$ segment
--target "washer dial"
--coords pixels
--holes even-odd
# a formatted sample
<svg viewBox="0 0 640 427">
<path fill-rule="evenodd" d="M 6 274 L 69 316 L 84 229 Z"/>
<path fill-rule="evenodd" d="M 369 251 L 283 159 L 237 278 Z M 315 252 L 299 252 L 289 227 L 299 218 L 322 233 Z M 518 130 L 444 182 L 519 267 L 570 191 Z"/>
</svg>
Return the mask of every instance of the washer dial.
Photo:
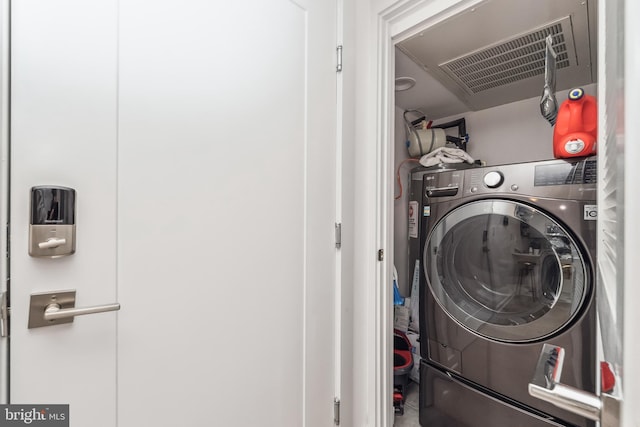
<svg viewBox="0 0 640 427">
<path fill-rule="evenodd" d="M 498 171 L 491 171 L 486 174 L 483 179 L 485 185 L 489 188 L 496 188 L 500 186 L 504 181 L 504 178 L 502 173 Z"/>
</svg>

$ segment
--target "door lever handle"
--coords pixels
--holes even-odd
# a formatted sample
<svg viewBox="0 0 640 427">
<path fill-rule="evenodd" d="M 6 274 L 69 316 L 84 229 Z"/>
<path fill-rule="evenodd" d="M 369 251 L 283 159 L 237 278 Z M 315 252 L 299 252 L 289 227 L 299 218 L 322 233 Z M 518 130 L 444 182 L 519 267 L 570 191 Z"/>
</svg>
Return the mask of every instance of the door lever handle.
<svg viewBox="0 0 640 427">
<path fill-rule="evenodd" d="M 75 290 L 47 292 L 31 294 L 28 329 L 56 325 L 73 322 L 76 316 L 120 310 L 120 304 L 116 303 L 76 308 L 75 306 L 76 294 Z"/>
<path fill-rule="evenodd" d="M 76 316 L 120 310 L 120 304 L 118 303 L 79 308 L 74 308 L 62 309 L 60 305 L 56 303 L 48 304 L 44 311 L 44 319 L 48 321 L 62 319 L 71 318 Z"/>
<path fill-rule="evenodd" d="M 591 420 L 600 421 L 603 405 L 600 397 L 588 392 L 566 385 L 560 383 L 560 379 L 564 360 L 564 349 L 550 344 L 544 344 L 532 381 L 528 386 L 529 395 L 550 403 L 558 407 Z"/>
</svg>

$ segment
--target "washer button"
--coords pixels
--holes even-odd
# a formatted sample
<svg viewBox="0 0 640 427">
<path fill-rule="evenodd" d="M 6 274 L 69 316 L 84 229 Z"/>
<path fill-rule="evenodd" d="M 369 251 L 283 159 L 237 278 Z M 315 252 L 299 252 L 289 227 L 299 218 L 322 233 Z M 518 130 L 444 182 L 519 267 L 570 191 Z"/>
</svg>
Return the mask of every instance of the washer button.
<svg viewBox="0 0 640 427">
<path fill-rule="evenodd" d="M 519 189 L 518 185 L 514 184 L 511 185 L 511 190 L 513 191 L 517 191 Z"/>
<path fill-rule="evenodd" d="M 475 187 L 471 187 L 470 190 L 470 192 L 473 193 L 477 192 L 478 188 L 474 186 Z"/>
</svg>

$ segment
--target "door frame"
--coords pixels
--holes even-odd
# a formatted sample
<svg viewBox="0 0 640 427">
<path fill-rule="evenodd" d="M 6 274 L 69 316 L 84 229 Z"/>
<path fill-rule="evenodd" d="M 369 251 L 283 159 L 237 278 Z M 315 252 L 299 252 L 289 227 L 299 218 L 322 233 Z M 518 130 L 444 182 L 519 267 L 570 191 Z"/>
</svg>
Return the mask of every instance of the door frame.
<svg viewBox="0 0 640 427">
<path fill-rule="evenodd" d="M 426 29 L 485 0 L 360 0 L 359 5 L 370 12 L 357 18 L 356 44 L 359 51 L 356 55 L 357 63 L 368 70 L 359 75 L 356 91 L 360 111 L 356 114 L 356 128 L 354 133 L 358 155 L 355 161 L 356 198 L 355 217 L 362 220 L 357 224 L 355 237 L 354 306 L 354 360 L 364 360 L 363 366 L 354 366 L 354 389 L 367 391 L 354 398 L 354 412 L 353 425 L 391 426 L 393 422 L 392 392 L 393 388 L 392 360 L 392 335 L 393 323 L 391 277 L 393 258 L 385 255 L 393 252 L 393 221 L 394 116 L 394 45 L 420 30 Z M 630 221 L 624 224 L 624 215 L 621 219 L 626 241 L 620 257 L 626 257 L 624 279 L 624 324 L 631 325 L 640 322 L 640 311 L 633 308 L 631 294 L 640 295 L 639 291 L 628 278 L 633 277 L 634 260 L 640 256 L 640 251 L 631 245 L 640 239 L 640 225 Z M 625 27 L 625 75 L 636 75 L 640 70 L 640 51 L 633 42 L 640 41 L 640 30 L 632 25 L 633 12 L 640 12 L 640 7 L 631 0 L 619 0 L 624 4 L 627 23 Z M 640 387 L 633 379 L 640 379 L 640 372 L 632 362 L 640 352 L 640 345 L 632 339 L 632 331 L 624 327 L 625 385 L 625 400 L 631 402 L 640 397 Z M 634 119 L 640 111 L 640 90 L 634 90 L 640 84 L 627 80 L 625 84 L 625 140 L 632 140 Z M 640 178 L 640 170 L 631 161 L 640 157 L 640 146 L 627 143 L 625 161 L 625 181 L 634 182 Z M 626 185 L 624 212 L 630 219 L 640 208 L 640 198 Z M 621 426 L 631 422 L 640 410 L 623 403 Z"/>
<path fill-rule="evenodd" d="M 637 244 L 640 239 L 640 223 L 635 219 L 640 209 L 640 194 L 634 184 L 640 181 L 640 169 L 636 163 L 640 156 L 640 147 L 637 141 L 638 132 L 637 121 L 640 114 L 640 82 L 634 78 L 625 79 L 623 83 L 623 125 L 621 130 L 623 141 L 630 141 L 619 148 L 623 152 L 618 160 L 623 166 L 624 205 L 621 210 L 620 228 L 624 231 L 619 248 L 624 268 L 620 279 L 624 294 L 618 297 L 622 299 L 623 311 L 623 334 L 622 338 L 623 355 L 622 359 L 623 373 L 623 397 L 621 419 L 621 426 L 634 425 L 640 417 L 640 407 L 634 403 L 640 401 L 640 368 L 637 363 L 640 352 L 640 344 L 637 331 L 633 326 L 640 324 L 640 312 L 637 308 L 637 303 L 640 299 L 640 288 L 637 282 L 637 265 L 640 260 L 640 249 Z M 640 74 L 640 31 L 634 19 L 640 14 L 640 4 L 635 0 L 617 0 L 623 8 L 624 20 L 623 38 L 624 52 L 624 76 L 636 76 Z"/>
<path fill-rule="evenodd" d="M 392 402 L 393 382 L 393 328 L 392 289 L 393 255 L 393 231 L 394 115 L 394 45 L 419 30 L 435 25 L 483 1 L 478 0 L 357 0 L 357 7 L 370 12 L 358 15 L 356 22 L 356 63 L 366 70 L 359 73 L 355 88 L 359 111 L 354 115 L 356 126 L 354 133 L 357 155 L 354 161 L 355 171 L 355 222 L 354 311 L 354 331 L 353 352 L 355 361 L 353 383 L 354 394 L 353 425 L 392 426 L 394 415 Z"/>
</svg>

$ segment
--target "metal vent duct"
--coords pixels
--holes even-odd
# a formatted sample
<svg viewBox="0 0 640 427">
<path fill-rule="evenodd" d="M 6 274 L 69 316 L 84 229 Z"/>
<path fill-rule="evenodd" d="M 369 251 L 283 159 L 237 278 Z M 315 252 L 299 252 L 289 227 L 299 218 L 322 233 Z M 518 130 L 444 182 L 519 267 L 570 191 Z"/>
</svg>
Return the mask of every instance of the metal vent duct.
<svg viewBox="0 0 640 427">
<path fill-rule="evenodd" d="M 575 62 L 575 52 L 573 48 L 573 43 L 567 43 L 573 40 L 569 18 L 567 17 L 560 23 L 554 24 L 489 48 L 468 55 L 440 65 L 442 69 L 459 83 L 470 93 L 474 93 L 533 77 L 544 73 L 545 65 L 545 38 L 550 34 L 553 38 L 554 51 L 558 54 L 556 68 L 560 69 L 570 66 L 570 58 L 568 50 L 572 53 Z M 564 28 L 568 28 L 569 37 L 565 37 Z"/>
<path fill-rule="evenodd" d="M 473 110 L 486 108 L 540 95 L 542 91 L 544 74 L 545 37 L 552 35 L 557 58 L 557 91 L 595 82 L 596 44 L 595 1 L 578 2 L 547 0 L 528 1 L 520 0 L 490 0 L 471 10 L 427 28 L 397 45 L 405 53 Z"/>
</svg>

